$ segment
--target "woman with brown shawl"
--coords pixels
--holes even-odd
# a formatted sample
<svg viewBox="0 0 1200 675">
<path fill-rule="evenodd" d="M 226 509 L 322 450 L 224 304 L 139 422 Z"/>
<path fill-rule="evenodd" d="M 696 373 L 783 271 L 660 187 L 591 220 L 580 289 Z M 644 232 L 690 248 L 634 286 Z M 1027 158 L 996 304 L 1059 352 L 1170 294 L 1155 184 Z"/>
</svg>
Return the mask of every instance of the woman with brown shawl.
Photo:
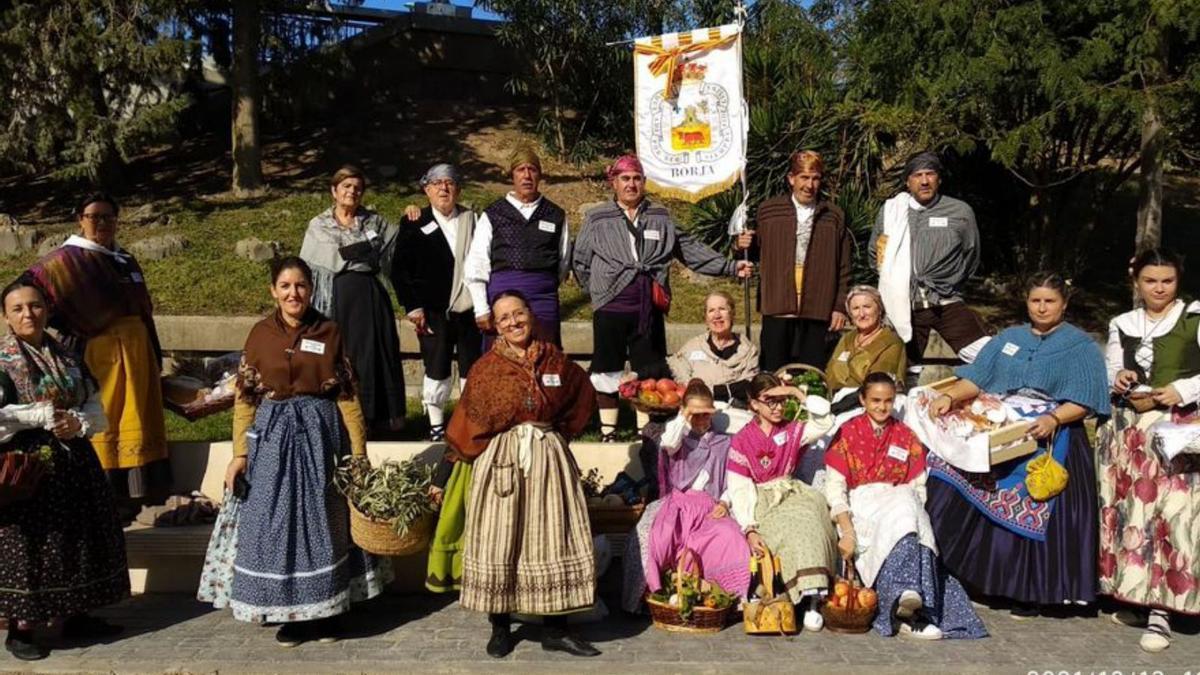
<svg viewBox="0 0 1200 675">
<path fill-rule="evenodd" d="M 447 436 L 452 460 L 473 462 L 472 483 L 467 503 L 463 547 L 462 605 L 488 614 L 493 628 L 486 652 L 496 658 L 512 652 L 511 612 L 546 616 L 542 648 L 582 656 L 599 655 L 598 649 L 566 632 L 566 614 L 588 609 L 594 602 L 595 569 L 588 517 L 576 462 L 567 448 L 567 440 L 583 430 L 594 410 L 594 391 L 585 372 L 552 344 L 532 338 L 532 312 L 521 293 L 506 290 L 493 301 L 492 312 L 499 335 L 492 349 L 472 367 L 466 388 L 451 419 Z"/>
</svg>

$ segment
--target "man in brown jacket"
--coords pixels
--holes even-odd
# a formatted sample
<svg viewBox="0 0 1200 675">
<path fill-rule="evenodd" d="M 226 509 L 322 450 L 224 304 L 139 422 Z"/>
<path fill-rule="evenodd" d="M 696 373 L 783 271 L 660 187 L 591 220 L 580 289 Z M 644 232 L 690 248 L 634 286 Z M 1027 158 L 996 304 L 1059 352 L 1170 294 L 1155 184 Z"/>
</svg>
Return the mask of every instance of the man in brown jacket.
<svg viewBox="0 0 1200 675">
<path fill-rule="evenodd" d="M 824 369 L 828 357 L 829 333 L 840 331 L 848 320 L 842 309 L 850 285 L 852 244 L 841 209 L 819 196 L 824 164 L 819 154 L 806 150 L 792 154 L 787 179 L 792 192 L 763 201 L 756 212 L 757 229 L 739 235 L 738 248 L 750 248 L 750 257 L 761 265 L 758 305 L 763 318 L 760 346 L 760 368 L 772 372 L 785 364 L 798 362 Z"/>
</svg>

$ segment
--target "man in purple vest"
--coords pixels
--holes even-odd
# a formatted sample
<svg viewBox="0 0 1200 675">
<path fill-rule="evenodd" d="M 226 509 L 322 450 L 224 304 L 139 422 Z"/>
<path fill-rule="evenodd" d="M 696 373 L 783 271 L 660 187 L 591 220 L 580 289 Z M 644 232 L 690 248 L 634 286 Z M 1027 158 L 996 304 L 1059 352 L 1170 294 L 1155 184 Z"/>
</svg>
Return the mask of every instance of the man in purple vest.
<svg viewBox="0 0 1200 675">
<path fill-rule="evenodd" d="M 542 175 L 540 158 L 530 147 L 520 146 L 512 154 L 508 166 L 514 190 L 487 207 L 477 223 L 464 270 L 464 276 L 473 301 L 477 326 L 486 331 L 493 329 L 489 302 L 503 291 L 519 290 L 528 300 L 542 338 L 561 346 L 558 286 L 569 270 L 569 237 L 566 212 L 539 192 Z"/>
</svg>

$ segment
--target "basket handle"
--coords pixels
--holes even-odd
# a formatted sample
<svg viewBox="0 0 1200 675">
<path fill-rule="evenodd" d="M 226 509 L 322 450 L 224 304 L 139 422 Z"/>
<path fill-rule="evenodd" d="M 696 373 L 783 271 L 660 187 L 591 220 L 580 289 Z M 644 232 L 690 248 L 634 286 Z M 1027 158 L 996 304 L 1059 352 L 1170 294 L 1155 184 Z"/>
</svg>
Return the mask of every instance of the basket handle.
<svg viewBox="0 0 1200 675">
<path fill-rule="evenodd" d="M 762 579 L 764 590 L 764 601 L 768 601 L 774 598 L 775 595 L 773 586 L 776 569 L 776 555 L 764 544 L 765 553 L 761 558 L 759 562 L 759 571 Z"/>
</svg>

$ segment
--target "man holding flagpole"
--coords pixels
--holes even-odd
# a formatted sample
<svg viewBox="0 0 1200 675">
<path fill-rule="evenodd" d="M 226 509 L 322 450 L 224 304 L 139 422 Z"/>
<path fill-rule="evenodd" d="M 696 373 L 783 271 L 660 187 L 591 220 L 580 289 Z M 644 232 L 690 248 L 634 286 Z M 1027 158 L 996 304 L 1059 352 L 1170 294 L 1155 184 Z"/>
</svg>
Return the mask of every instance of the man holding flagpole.
<svg viewBox="0 0 1200 675">
<path fill-rule="evenodd" d="M 803 363 L 822 369 L 826 366 L 830 332 L 840 331 L 848 320 L 843 310 L 851 279 L 852 241 L 841 209 L 819 195 L 824 167 L 820 154 L 810 150 L 795 152 L 789 160 L 788 182 L 791 192 L 764 201 L 756 212 L 757 229 L 739 234 L 737 248 L 749 249 L 750 259 L 760 263 L 759 308 L 763 316 L 760 344 L 760 369 L 770 372 L 790 363 Z"/>
<path fill-rule="evenodd" d="M 606 174 L 614 192 L 614 201 L 592 208 L 586 215 L 574 248 L 572 267 L 579 285 L 590 297 L 593 310 L 593 355 L 590 373 L 599 403 L 602 441 L 615 441 L 617 414 L 617 392 L 622 380 L 631 376 L 641 378 L 669 377 L 664 320 L 670 305 L 669 268 L 675 258 L 700 274 L 747 277 L 752 273 L 752 263 L 730 260 L 681 230 L 665 206 L 645 198 L 646 175 L 637 156 L 624 155 L 610 166 Z M 647 420 L 639 415 L 638 428 L 644 427 Z M 632 373 L 623 377 L 627 359 Z"/>
</svg>

